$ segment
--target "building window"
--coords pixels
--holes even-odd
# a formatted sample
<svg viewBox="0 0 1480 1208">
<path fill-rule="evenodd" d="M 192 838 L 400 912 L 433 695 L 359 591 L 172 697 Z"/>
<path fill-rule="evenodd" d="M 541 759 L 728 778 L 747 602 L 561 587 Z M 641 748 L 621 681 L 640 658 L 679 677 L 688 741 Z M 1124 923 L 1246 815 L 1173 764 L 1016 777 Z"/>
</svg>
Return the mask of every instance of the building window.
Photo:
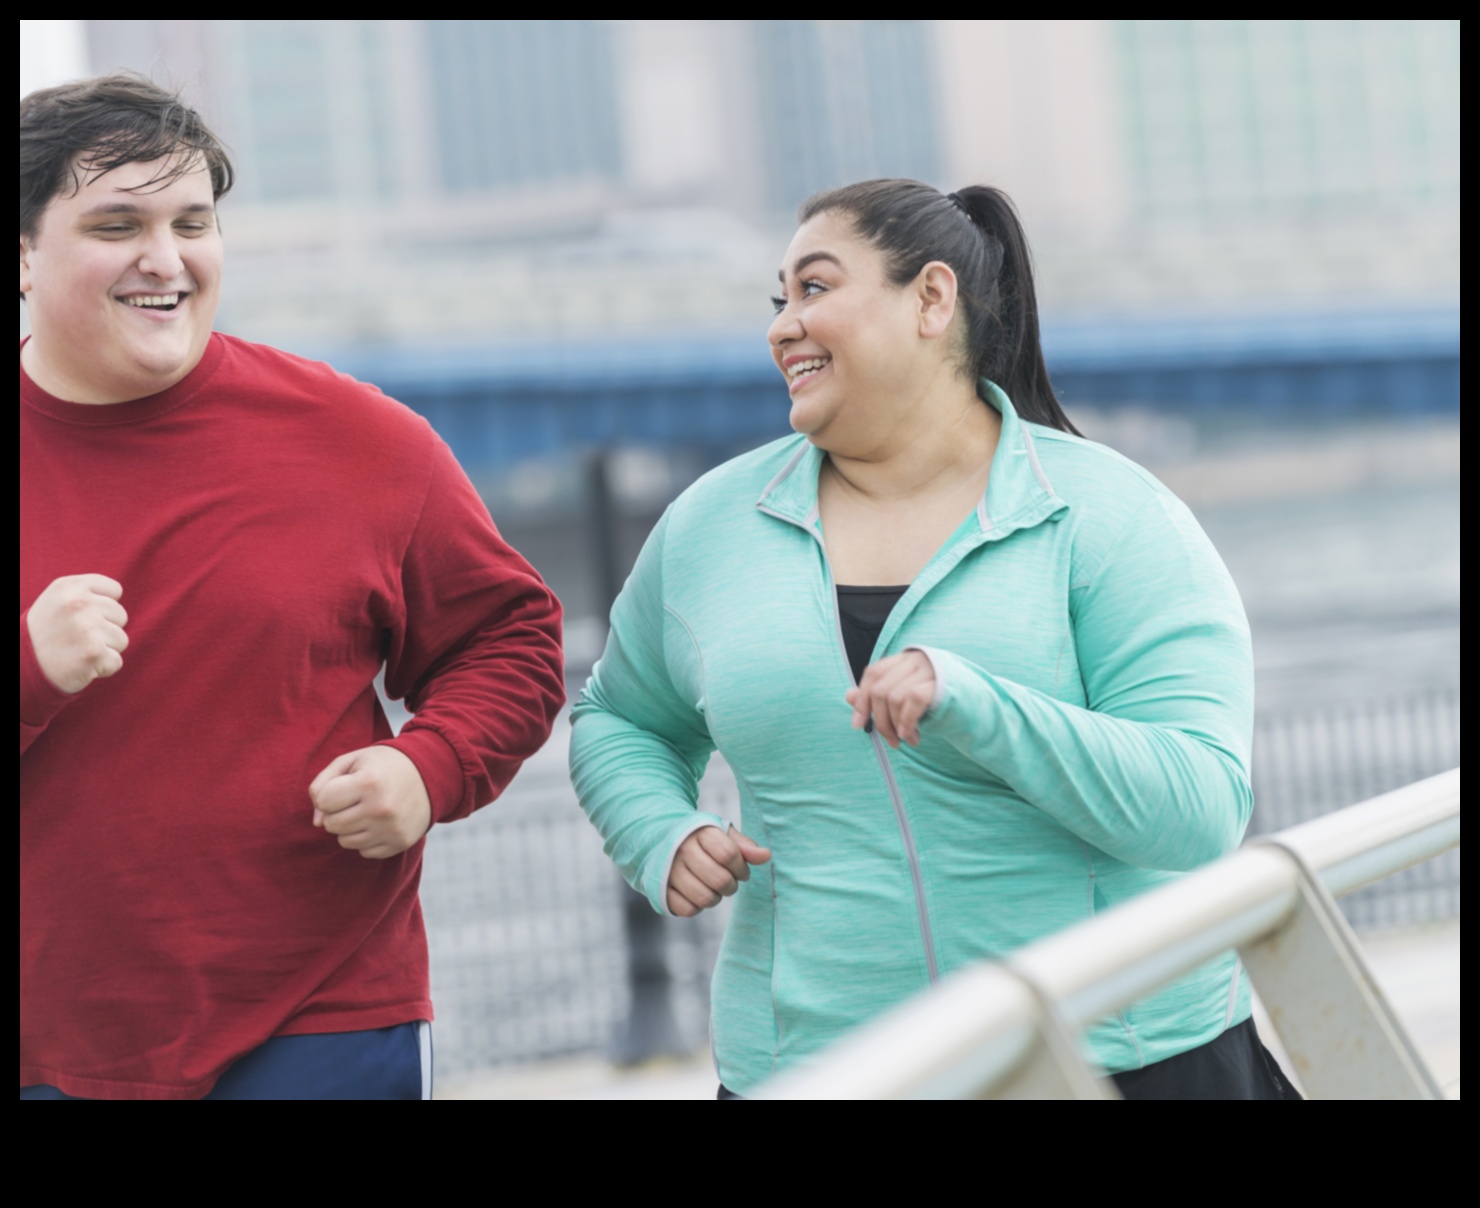
<svg viewBox="0 0 1480 1208">
<path fill-rule="evenodd" d="M 617 177 L 622 166 L 611 31 L 600 21 L 428 21 L 426 26 L 441 181 L 448 192 L 476 192 L 550 181 Z"/>
<path fill-rule="evenodd" d="M 925 25 L 918 21 L 756 21 L 751 23 L 767 201 L 774 210 L 790 211 L 815 191 L 865 179 L 896 176 L 930 180 L 939 172 L 939 142 Z"/>
</svg>

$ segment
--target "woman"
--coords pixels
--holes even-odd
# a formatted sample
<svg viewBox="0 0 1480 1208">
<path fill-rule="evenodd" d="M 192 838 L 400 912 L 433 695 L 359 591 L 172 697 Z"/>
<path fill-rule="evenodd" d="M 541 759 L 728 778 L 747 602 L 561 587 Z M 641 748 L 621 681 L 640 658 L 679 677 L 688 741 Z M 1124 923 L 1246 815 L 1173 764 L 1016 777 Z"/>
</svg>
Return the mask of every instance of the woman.
<svg viewBox="0 0 1480 1208">
<path fill-rule="evenodd" d="M 983 187 L 946 195 L 916 181 L 868 181 L 811 198 L 783 262 L 769 345 L 790 393 L 793 435 L 722 465 L 684 492 L 654 529 L 613 611 L 610 643 L 573 713 L 572 770 L 579 797 L 625 876 L 661 911 L 688 917 L 737 895 L 713 980 L 713 1045 L 723 1095 L 741 1095 L 966 962 L 1000 956 L 1228 852 L 1250 817 L 1251 660 L 1246 619 L 1228 574 L 1187 509 L 1143 469 L 1077 435 L 1056 401 L 1043 363 L 1026 241 L 1005 194 Z M 1131 1097 L 1279 1097 L 1287 1089 L 1251 1029 L 1248 985 L 1231 953 L 1091 1030 L 1089 1051 Z M 740 833 L 695 808 L 698 778 L 716 747 L 735 771 L 743 807 Z"/>
</svg>

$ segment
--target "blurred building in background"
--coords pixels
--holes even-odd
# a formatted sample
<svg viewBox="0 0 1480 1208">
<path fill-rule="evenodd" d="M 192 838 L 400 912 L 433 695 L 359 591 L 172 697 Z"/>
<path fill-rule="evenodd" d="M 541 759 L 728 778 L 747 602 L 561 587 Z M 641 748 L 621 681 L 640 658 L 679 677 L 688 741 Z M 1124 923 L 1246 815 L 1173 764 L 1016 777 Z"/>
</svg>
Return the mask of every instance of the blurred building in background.
<svg viewBox="0 0 1480 1208">
<path fill-rule="evenodd" d="M 293 347 L 671 334 L 675 328 L 760 332 L 767 293 L 798 202 L 819 189 L 876 175 L 914 176 L 948 189 L 975 182 L 1002 185 L 1018 202 L 1034 240 L 1047 313 L 1162 312 L 1196 306 L 1457 304 L 1459 245 L 1459 23 L 1388 21 L 961 22 L 943 21 L 184 21 L 86 21 L 91 69 L 133 67 L 178 85 L 210 114 L 238 156 L 241 183 L 226 205 L 234 277 L 222 320 L 233 331 Z"/>
</svg>

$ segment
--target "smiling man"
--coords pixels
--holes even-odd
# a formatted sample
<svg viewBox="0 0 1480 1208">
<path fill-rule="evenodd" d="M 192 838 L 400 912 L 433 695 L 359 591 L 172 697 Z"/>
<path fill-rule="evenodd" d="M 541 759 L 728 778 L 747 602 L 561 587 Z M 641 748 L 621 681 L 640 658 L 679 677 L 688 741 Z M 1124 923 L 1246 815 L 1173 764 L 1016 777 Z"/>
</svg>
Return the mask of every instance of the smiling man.
<svg viewBox="0 0 1480 1208">
<path fill-rule="evenodd" d="M 490 801 L 546 738 L 563 697 L 559 605 L 538 576 L 500 537 L 467 478 L 425 421 L 374 389 L 320 365 L 213 331 L 224 262 L 215 204 L 233 182 L 226 152 L 189 106 L 141 77 L 116 75 L 36 92 L 21 101 L 20 289 L 33 333 L 20 347 L 21 1098 L 427 1098 L 430 1086 L 428 955 L 417 892 L 425 833 Z M 373 686 L 383 669 L 387 692 L 407 699 L 415 718 L 393 737 Z"/>
</svg>

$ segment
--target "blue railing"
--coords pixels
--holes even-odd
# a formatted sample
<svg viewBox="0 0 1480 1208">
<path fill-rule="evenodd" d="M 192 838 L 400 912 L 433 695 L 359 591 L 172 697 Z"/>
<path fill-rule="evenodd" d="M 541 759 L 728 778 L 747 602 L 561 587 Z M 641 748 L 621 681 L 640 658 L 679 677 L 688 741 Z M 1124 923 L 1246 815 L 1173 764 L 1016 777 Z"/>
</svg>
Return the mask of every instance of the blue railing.
<svg viewBox="0 0 1480 1208">
<path fill-rule="evenodd" d="M 668 339 L 412 348 L 345 348 L 325 351 L 332 364 L 385 390 L 427 416 L 474 475 L 529 458 L 558 456 L 598 446 L 638 444 L 706 449 L 721 454 L 787 434 L 787 397 L 758 326 L 754 332 L 727 336 L 678 334 Z M 1137 403 L 1179 409 L 1253 408 L 1279 414 L 1443 413 L 1459 410 L 1459 313 L 1456 307 L 1385 312 L 1172 316 L 1062 321 L 1045 325 L 1044 345 L 1056 387 L 1067 406 Z"/>
</svg>

